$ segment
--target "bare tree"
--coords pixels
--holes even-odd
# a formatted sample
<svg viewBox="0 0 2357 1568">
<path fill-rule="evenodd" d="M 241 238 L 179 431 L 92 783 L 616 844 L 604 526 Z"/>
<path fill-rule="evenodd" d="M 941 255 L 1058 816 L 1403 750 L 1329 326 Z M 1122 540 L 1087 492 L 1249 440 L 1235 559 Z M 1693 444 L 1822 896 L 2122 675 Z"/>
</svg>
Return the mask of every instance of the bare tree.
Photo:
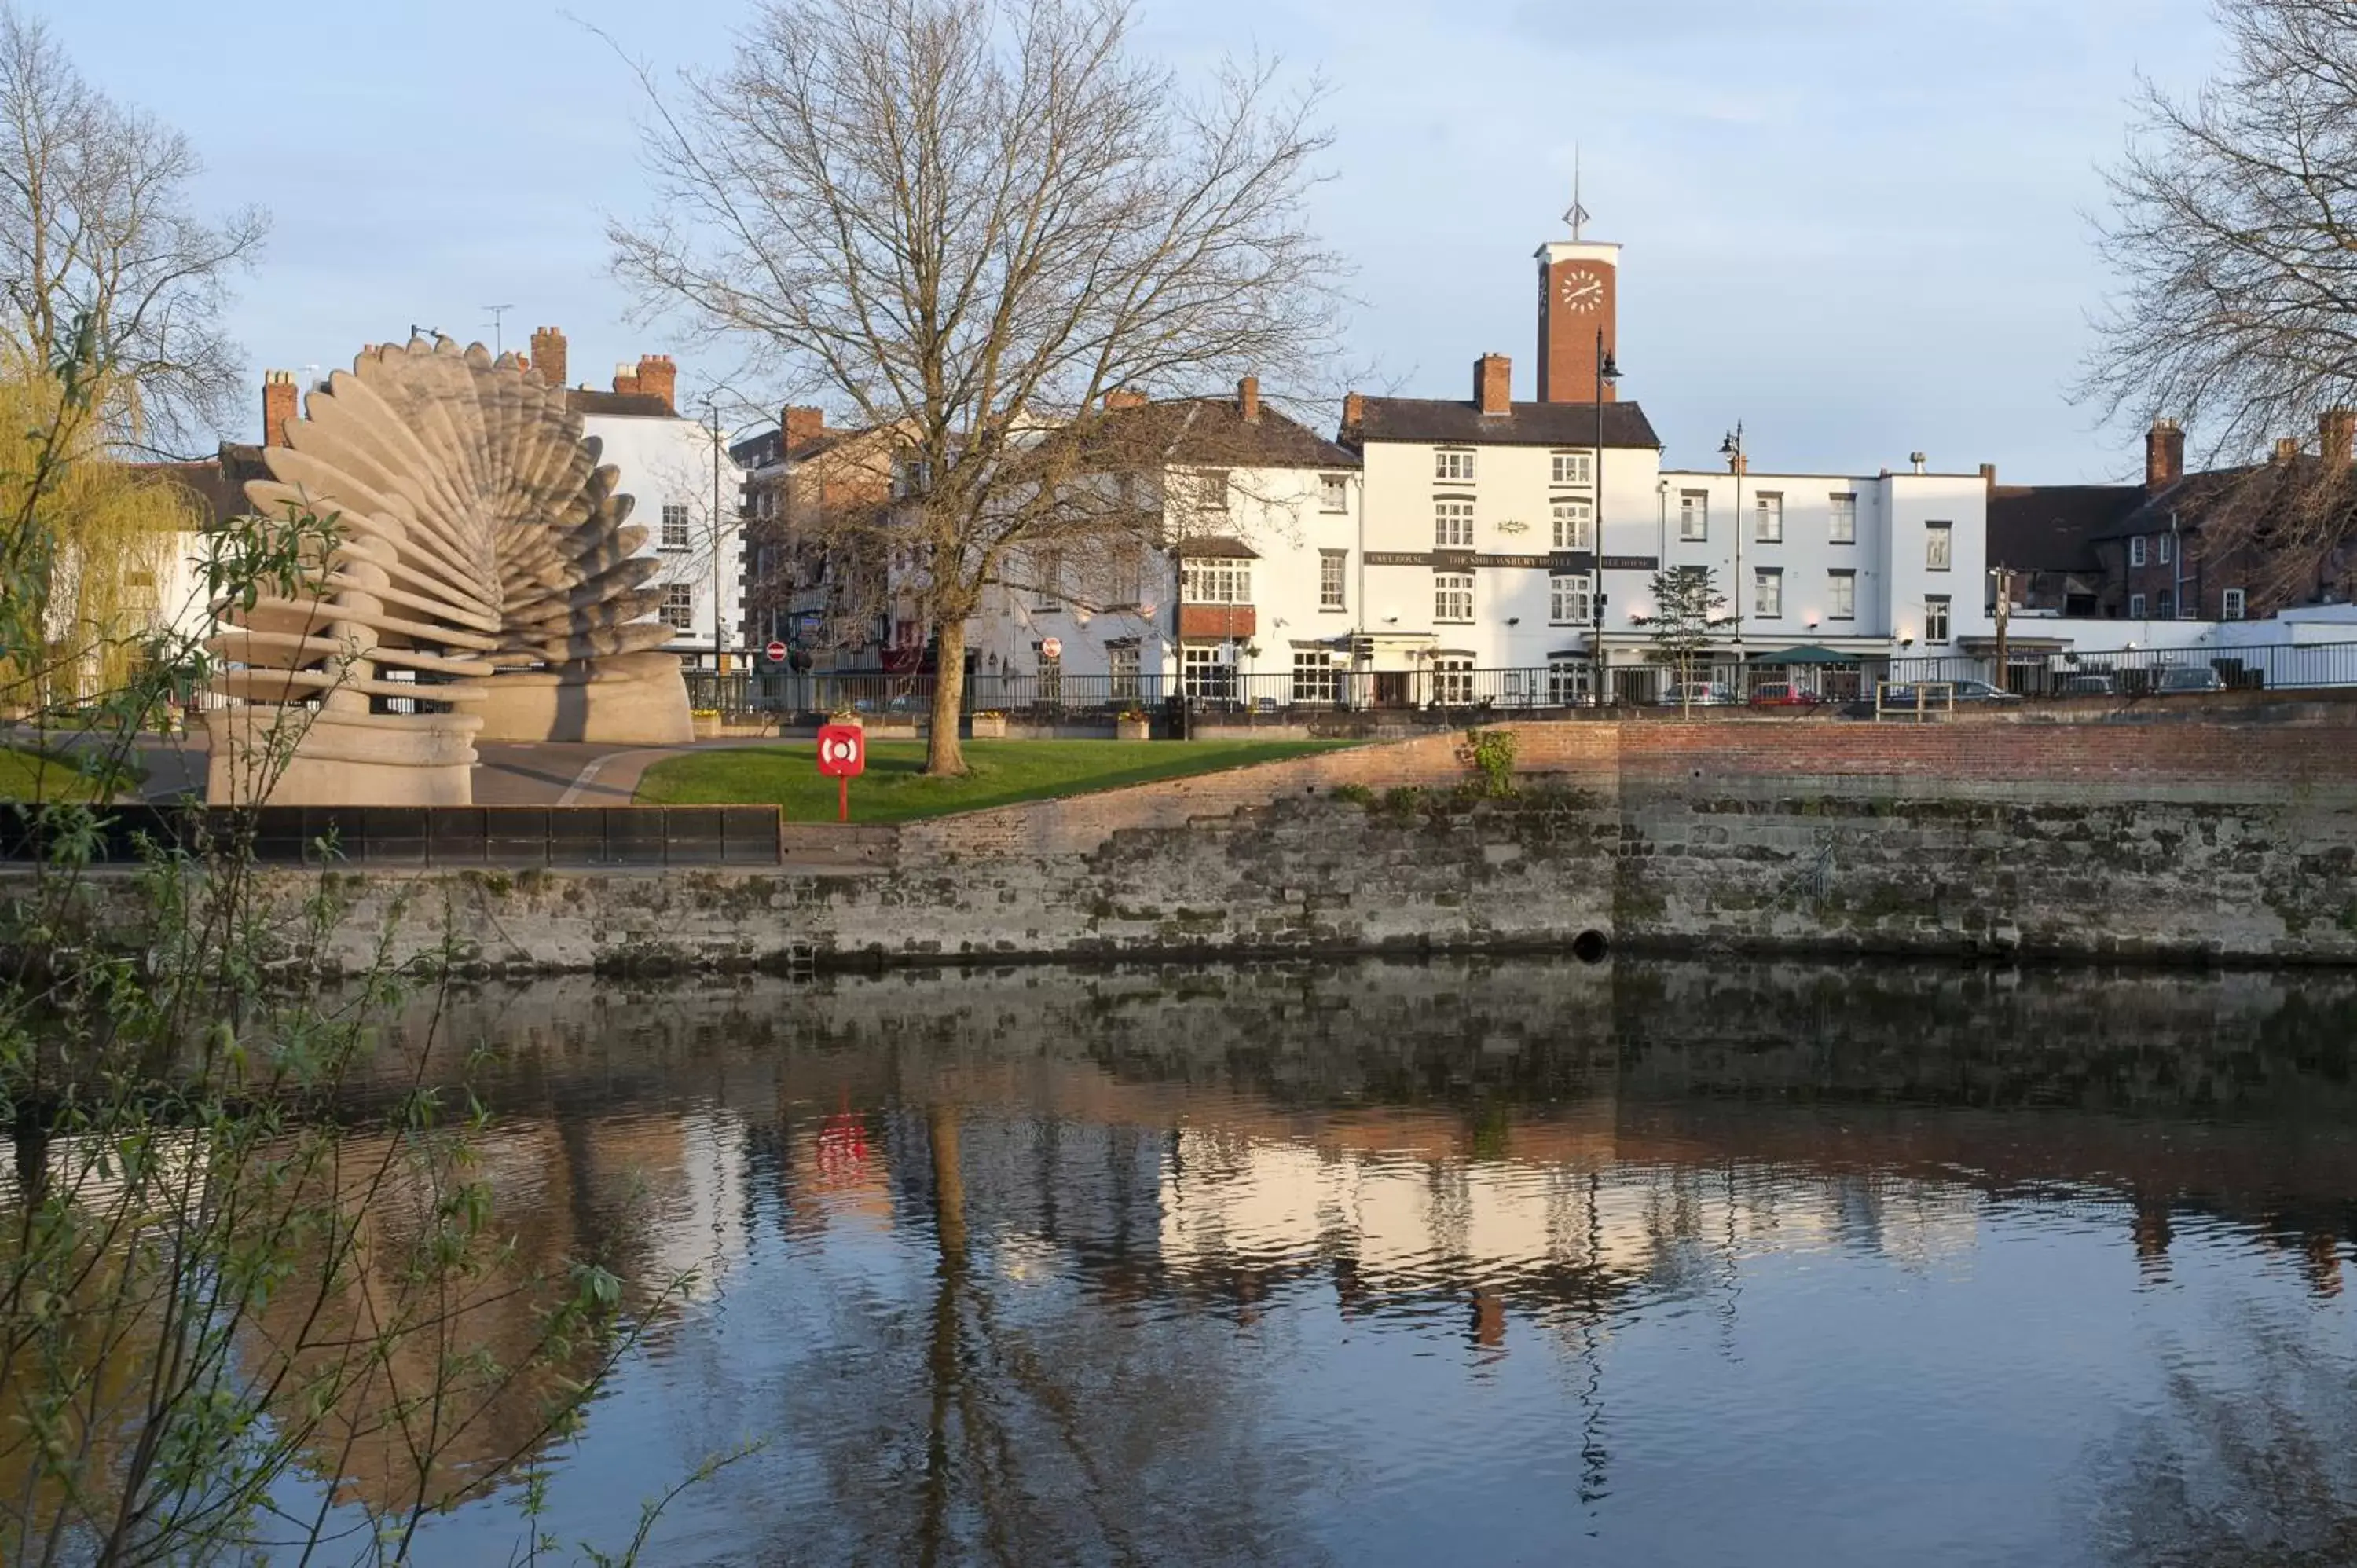
<svg viewBox="0 0 2357 1568">
<path fill-rule="evenodd" d="M 2191 100 L 2175 98 L 2146 81 L 2137 98 L 2138 122 L 2123 159 L 2105 173 L 2113 202 L 2100 242 L 2120 285 L 2104 315 L 2079 390 L 2109 417 L 2140 424 L 2165 417 L 2200 424 L 2214 461 L 2239 464 L 2264 454 L 2279 439 L 2315 431 L 2328 412 L 2357 404 L 2357 0 L 2216 0 L 2216 14 L 2229 49 L 2225 70 Z M 2353 494 L 2343 463 L 2255 467 L 2241 493 L 2216 495 L 2204 525 L 2206 551 L 2258 544 L 2290 581 L 2313 575 L 2350 529 Z"/>
<path fill-rule="evenodd" d="M 1200 92 L 1130 52 L 1131 0 L 767 0 L 726 71 L 685 79 L 675 102 L 656 101 L 645 144 L 659 204 L 646 223 L 613 225 L 616 269 L 652 309 L 678 309 L 713 338 L 741 342 L 754 371 L 840 400 L 866 428 L 892 433 L 903 453 L 892 495 L 843 523 L 888 536 L 904 562 L 898 592 L 931 639 L 937 663 L 928 771 L 963 772 L 958 736 L 966 620 L 1013 559 L 1043 541 L 1101 539 L 1121 503 L 1103 477 L 1153 455 L 1103 430 L 1104 394 L 1130 385 L 1196 390 L 1248 373 L 1298 374 L 1327 358 L 1335 337 L 1340 263 L 1304 227 L 1303 208 L 1326 137 L 1313 123 L 1318 91 L 1287 92 L 1274 64 L 1227 68 Z"/>
<path fill-rule="evenodd" d="M 190 210 L 188 188 L 202 166 L 183 135 L 106 98 L 85 81 L 40 22 L 0 3 L 0 264 L 7 297 L 0 328 L 19 376 L 46 377 L 82 341 L 82 358 L 113 392 L 106 415 L 111 436 L 120 445 L 151 452 L 191 449 L 221 426 L 240 381 L 240 353 L 220 328 L 231 278 L 253 263 L 268 227 L 261 210 L 247 207 L 210 223 Z"/>
</svg>

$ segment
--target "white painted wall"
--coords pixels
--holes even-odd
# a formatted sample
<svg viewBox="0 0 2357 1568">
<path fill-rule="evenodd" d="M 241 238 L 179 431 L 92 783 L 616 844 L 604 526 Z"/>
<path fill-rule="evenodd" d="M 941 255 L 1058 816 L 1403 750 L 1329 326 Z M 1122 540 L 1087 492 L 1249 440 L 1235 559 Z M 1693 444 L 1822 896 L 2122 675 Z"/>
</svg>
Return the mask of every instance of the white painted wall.
<svg viewBox="0 0 2357 1568">
<path fill-rule="evenodd" d="M 1219 647 L 1220 658 L 1247 674 L 1269 675 L 1291 671 L 1296 645 L 1311 646 L 1344 639 L 1354 629 L 1359 593 L 1361 481 L 1356 469 L 1231 468 L 1226 519 L 1190 514 L 1183 528 L 1191 536 L 1220 535 L 1242 541 L 1259 553 L 1249 564 L 1256 628 L 1250 638 Z M 1133 639 L 1138 643 L 1140 674 L 1174 681 L 1179 673 L 1180 553 L 1149 556 L 1144 565 L 1141 603 L 1116 607 L 1102 583 L 1091 583 L 1078 563 L 1066 567 L 1066 594 L 1055 598 L 1011 583 L 1036 583 L 1035 564 L 1022 554 L 1008 563 L 1009 585 L 990 588 L 967 633 L 982 675 L 1038 673 L 1038 644 L 1052 637 L 1061 644 L 1061 667 L 1066 677 L 1103 677 L 1112 669 L 1108 644 Z M 1328 549 L 1346 553 L 1345 604 L 1338 610 L 1320 604 L 1320 554 Z M 1327 510 L 1323 479 L 1329 473 L 1345 478 L 1341 509 Z"/>
<path fill-rule="evenodd" d="M 720 455 L 718 511 L 715 511 L 713 438 L 708 429 L 691 419 L 592 413 L 584 417 L 585 434 L 602 443 L 601 461 L 620 470 L 617 489 L 634 498 L 630 521 L 648 529 L 648 543 L 641 553 L 660 556 L 664 567 L 650 585 L 685 585 L 691 591 L 690 628 L 675 633 L 670 648 L 683 657 L 709 666 L 714 647 L 716 602 L 721 608 L 721 636 L 734 668 L 740 668 L 744 593 L 742 537 L 737 514 L 744 471 L 724 450 Z M 690 542 L 686 549 L 664 549 L 662 518 L 666 504 L 686 508 Z M 719 570 L 716 600 L 716 557 Z"/>
</svg>

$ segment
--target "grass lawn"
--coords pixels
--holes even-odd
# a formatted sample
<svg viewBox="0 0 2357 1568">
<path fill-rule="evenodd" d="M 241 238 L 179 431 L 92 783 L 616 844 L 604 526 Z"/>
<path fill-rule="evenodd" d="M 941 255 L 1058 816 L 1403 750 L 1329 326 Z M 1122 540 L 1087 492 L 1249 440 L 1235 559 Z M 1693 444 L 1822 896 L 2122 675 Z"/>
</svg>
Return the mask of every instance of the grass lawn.
<svg viewBox="0 0 2357 1568">
<path fill-rule="evenodd" d="M 23 750 L 0 746 L 0 800 L 38 800 L 46 802 L 91 801 L 102 798 L 93 779 L 59 759 Z"/>
<path fill-rule="evenodd" d="M 854 822 L 896 822 L 1195 775 L 1339 748 L 1351 742 L 1249 741 L 965 741 L 963 750 L 972 773 L 959 779 L 921 777 L 925 746 L 918 741 L 881 741 L 871 746 L 866 774 L 851 781 L 851 812 Z M 640 804 L 777 803 L 791 822 L 834 821 L 837 811 L 836 781 L 817 775 L 813 743 L 788 743 L 772 746 L 710 749 L 664 759 L 647 770 L 634 797 Z"/>
</svg>

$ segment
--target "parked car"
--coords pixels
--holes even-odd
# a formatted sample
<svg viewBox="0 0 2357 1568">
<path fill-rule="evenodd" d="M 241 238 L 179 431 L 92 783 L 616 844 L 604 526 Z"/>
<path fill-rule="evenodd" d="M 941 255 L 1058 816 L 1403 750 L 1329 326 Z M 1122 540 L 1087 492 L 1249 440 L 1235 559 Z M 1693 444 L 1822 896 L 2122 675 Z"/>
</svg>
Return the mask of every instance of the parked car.
<svg viewBox="0 0 2357 1568">
<path fill-rule="evenodd" d="M 1730 687 L 1720 682 L 1686 682 L 1672 684 L 1658 701 L 1658 705 L 1669 707 L 1735 705 L 1738 700 Z"/>
<path fill-rule="evenodd" d="M 1752 706 L 1813 706 L 1824 701 L 1815 691 L 1789 682 L 1769 682 L 1760 683 L 1753 688 L 1749 701 Z"/>
<path fill-rule="evenodd" d="M 2101 672 L 2083 672 L 2067 676 L 2061 683 L 2058 694 L 2065 697 L 2086 696 L 2109 696 L 2117 694 L 2117 684 L 2113 675 Z"/>
<path fill-rule="evenodd" d="M 2016 702 L 2021 700 L 2019 694 L 1984 681 L 1968 680 L 1953 682 L 1955 700 L 1959 702 Z"/>
<path fill-rule="evenodd" d="M 2158 669 L 2152 689 L 2159 693 L 2201 693 L 2226 690 L 2225 682 L 2214 667 L 2209 665 L 2170 664 Z"/>
</svg>

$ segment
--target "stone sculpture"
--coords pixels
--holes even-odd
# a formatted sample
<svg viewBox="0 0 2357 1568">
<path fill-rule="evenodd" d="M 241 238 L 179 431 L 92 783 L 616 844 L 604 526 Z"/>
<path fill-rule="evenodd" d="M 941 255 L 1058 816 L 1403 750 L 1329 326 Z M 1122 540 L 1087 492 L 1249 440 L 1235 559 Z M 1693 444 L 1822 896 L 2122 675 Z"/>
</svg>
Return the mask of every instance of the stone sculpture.
<svg viewBox="0 0 2357 1568">
<path fill-rule="evenodd" d="M 672 631 L 654 618 L 662 593 L 643 587 L 660 563 L 640 553 L 647 532 L 626 521 L 631 506 L 562 392 L 482 346 L 419 340 L 368 350 L 308 397 L 307 417 L 288 424 L 286 443 L 261 452 L 270 477 L 246 484 L 247 501 L 266 522 L 313 515 L 328 522 L 333 547 L 306 562 L 295 591 L 217 607 L 221 631 L 207 644 L 223 666 L 211 690 L 233 702 L 207 714 L 211 739 L 210 800 L 218 803 L 469 804 L 476 738 L 673 744 L 692 737 L 687 697 L 676 658 L 660 651 Z"/>
</svg>

